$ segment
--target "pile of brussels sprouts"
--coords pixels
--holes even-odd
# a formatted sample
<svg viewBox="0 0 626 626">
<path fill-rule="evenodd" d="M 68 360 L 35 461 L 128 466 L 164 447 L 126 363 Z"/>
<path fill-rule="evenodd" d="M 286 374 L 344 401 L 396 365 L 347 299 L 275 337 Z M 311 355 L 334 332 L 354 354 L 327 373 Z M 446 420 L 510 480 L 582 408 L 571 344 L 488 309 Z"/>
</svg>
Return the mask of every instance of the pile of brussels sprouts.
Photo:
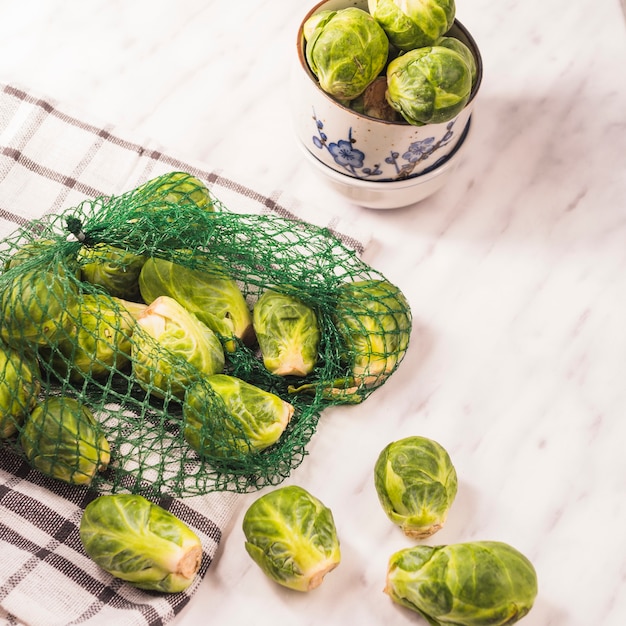
<svg viewBox="0 0 626 626">
<path fill-rule="evenodd" d="M 173 225 L 174 214 L 163 210 L 172 204 L 193 205 L 195 216 L 215 211 L 208 191 L 201 181 L 183 172 L 171 172 L 134 190 L 142 203 L 123 226 L 149 239 L 151 231 L 141 229 L 146 214 L 159 225 L 156 250 L 173 249 L 168 258 L 149 252 L 150 240 L 139 253 L 116 243 L 89 242 L 84 245 L 50 238 L 22 240 L 4 255 L 0 291 L 0 437 L 7 446 L 20 450 L 33 468 L 57 480 L 74 485 L 98 487 L 97 477 L 111 469 L 115 455 L 122 455 L 118 432 L 107 433 L 98 410 L 89 408 L 94 393 L 104 397 L 119 379 L 125 392 L 113 397 L 123 402 L 133 394 L 142 402 L 164 403 L 166 412 L 175 402 L 181 413 L 180 432 L 189 449 L 211 464 L 245 462 L 250 456 L 277 444 L 294 414 L 295 406 L 272 389 L 263 388 L 235 375 L 229 362 L 243 347 L 265 375 L 286 381 L 279 386 L 295 397 L 321 397 L 347 404 L 362 401 L 364 391 L 377 387 L 393 372 L 407 351 L 411 326 L 410 308 L 399 289 L 380 277 L 341 282 L 331 300 L 336 343 L 334 350 L 346 365 L 342 379 L 317 381 L 309 376 L 320 364 L 321 327 L 316 309 L 288 288 L 258 286 L 252 300 L 227 269 L 203 253 L 193 257 L 181 232 L 199 229 L 196 223 Z M 199 570 L 203 551 L 197 535 L 180 520 L 140 495 L 112 493 L 95 498 L 85 509 L 79 533 L 87 554 L 107 572 L 140 588 L 166 592 L 180 591 L 190 585 Z M 68 227 L 81 242 L 86 233 L 68 218 Z"/>
<path fill-rule="evenodd" d="M 416 545 L 397 551 L 389 559 L 384 592 L 396 603 L 418 613 L 434 626 L 505 626 L 519 621 L 532 609 L 537 593 L 537 577 L 534 567 L 526 557 L 509 544 L 497 541 L 474 541 L 436 546 Z M 270 491 L 253 502 L 244 515 L 245 550 L 269 578 L 283 586 L 300 591 L 308 591 L 319 586 L 326 575 L 341 563 L 339 535 L 330 509 L 303 488 L 293 485 Z M 442 528 L 457 493 L 457 474 L 449 455 L 439 443 L 426 437 L 412 436 L 390 443 L 381 451 L 374 465 L 374 485 L 381 506 L 390 520 L 402 529 L 407 538 L 418 540 L 427 538 Z"/>
<path fill-rule="evenodd" d="M 355 7 L 333 10 L 323 10 L 311 16 L 303 25 L 306 61 L 324 91 L 344 105 L 362 114 L 392 122 L 407 122 L 413 125 L 443 123 L 454 118 L 468 103 L 477 75 L 477 65 L 473 53 L 462 41 L 448 34 L 455 20 L 455 0 L 368 0 L 368 11 Z"/>
<path fill-rule="evenodd" d="M 208 462 L 238 462 L 277 443 L 295 413 L 294 405 L 279 394 L 235 376 L 227 360 L 244 345 L 267 376 L 284 379 L 282 396 L 320 395 L 348 402 L 360 402 L 363 391 L 378 385 L 393 372 L 407 350 L 411 326 L 410 308 L 400 290 L 385 280 L 371 278 L 342 282 L 334 295 L 333 325 L 341 344 L 334 347 L 345 356 L 348 375 L 336 381 L 313 382 L 307 377 L 320 363 L 321 328 L 315 308 L 286 288 L 261 286 L 252 303 L 227 268 L 201 254 L 191 262 L 189 250 L 181 249 L 182 260 L 132 252 L 107 242 L 73 247 L 71 253 L 57 241 L 42 238 L 23 245 L 6 259 L 0 298 L 0 432 L 3 439 L 15 438 L 32 466 L 51 477 L 73 484 L 88 485 L 111 464 L 111 446 L 80 391 L 87 383 L 104 393 L 116 375 L 145 391 L 147 398 L 181 403 L 182 433 L 189 447 Z M 137 214 L 159 211 L 160 202 L 192 202 L 198 210 L 213 211 L 208 191 L 200 181 L 186 173 L 174 172 L 150 181 L 136 191 L 143 203 Z M 46 393 L 40 401 L 42 369 L 45 378 L 55 377 L 70 395 Z M 165 228 L 166 244 L 176 250 L 182 243 Z M 161 210 L 164 226 L 170 225 L 171 214 Z"/>
</svg>

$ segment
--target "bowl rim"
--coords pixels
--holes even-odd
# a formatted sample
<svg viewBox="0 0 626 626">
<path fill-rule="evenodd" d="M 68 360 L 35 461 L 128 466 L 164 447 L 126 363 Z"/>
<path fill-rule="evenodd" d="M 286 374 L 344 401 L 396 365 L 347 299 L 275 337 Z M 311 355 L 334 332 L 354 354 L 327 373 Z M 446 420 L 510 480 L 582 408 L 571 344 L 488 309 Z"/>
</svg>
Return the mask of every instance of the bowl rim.
<svg viewBox="0 0 626 626">
<path fill-rule="evenodd" d="M 358 112 L 344 105 L 329 94 L 322 90 L 317 79 L 311 70 L 306 59 L 304 40 L 304 25 L 309 18 L 320 10 L 330 0 L 321 0 L 306 13 L 299 26 L 297 32 L 296 42 L 297 54 L 300 66 L 320 94 L 341 109 L 363 119 L 385 126 L 413 126 L 405 121 L 390 121 L 377 118 Z M 444 35 L 448 34 L 452 29 L 457 28 L 462 34 L 476 61 L 476 79 L 465 108 L 470 105 L 478 93 L 483 78 L 483 66 L 481 53 L 473 37 L 469 31 L 459 20 L 455 18 L 451 27 Z"/>
<path fill-rule="evenodd" d="M 450 153 L 444 156 L 423 171 L 415 175 L 400 179 L 390 180 L 368 180 L 352 177 L 328 166 L 307 149 L 301 141 L 297 142 L 301 149 L 312 165 L 317 166 L 322 174 L 343 185 L 366 189 L 383 191 L 383 187 L 388 191 L 416 186 L 422 183 L 426 183 L 444 174 L 447 170 L 456 165 L 459 154 L 469 135 L 471 124 L 471 114 L 458 142 Z"/>
</svg>

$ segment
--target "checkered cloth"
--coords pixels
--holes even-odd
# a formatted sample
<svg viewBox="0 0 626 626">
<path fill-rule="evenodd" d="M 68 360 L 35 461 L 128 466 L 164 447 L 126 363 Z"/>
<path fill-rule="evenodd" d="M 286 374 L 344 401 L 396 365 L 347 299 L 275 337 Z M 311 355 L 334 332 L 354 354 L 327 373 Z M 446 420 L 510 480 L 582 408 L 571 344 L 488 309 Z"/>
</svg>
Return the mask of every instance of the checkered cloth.
<svg viewBox="0 0 626 626">
<path fill-rule="evenodd" d="M 209 569 L 236 502 L 236 494 L 214 493 L 180 500 L 164 498 L 159 503 L 193 528 L 203 543 L 203 559 L 200 574 L 188 590 L 174 594 L 157 594 L 141 591 L 106 574 L 84 554 L 77 530 L 90 494 L 86 489 L 62 484 L 39 474 L 10 452 L 0 447 L 0 623 L 39 626 L 66 626 L 73 624 L 132 626 L 167 624 L 185 606 Z M 148 141 L 130 139 L 110 126 L 87 123 L 65 106 L 15 86 L 0 84 L 0 239 L 35 218 L 76 206 L 86 198 L 119 194 L 168 171 L 185 171 L 203 180 L 228 210 L 239 213 L 274 213 L 328 227 L 359 254 L 364 250 L 363 238 L 352 238 L 341 233 L 343 225 L 354 231 L 354 225 L 344 225 L 340 218 L 311 208 L 280 193 L 260 193 L 213 169 L 174 157 Z"/>
</svg>

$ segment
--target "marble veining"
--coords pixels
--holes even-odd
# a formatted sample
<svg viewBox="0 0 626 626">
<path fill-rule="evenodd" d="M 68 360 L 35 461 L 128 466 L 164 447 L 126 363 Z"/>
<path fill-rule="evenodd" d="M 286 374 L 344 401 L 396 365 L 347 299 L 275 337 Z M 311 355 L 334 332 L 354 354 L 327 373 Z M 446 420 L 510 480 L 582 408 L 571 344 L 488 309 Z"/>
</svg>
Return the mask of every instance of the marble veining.
<svg viewBox="0 0 626 626">
<path fill-rule="evenodd" d="M 431 541 L 438 543 L 483 539 L 504 540 L 522 550 L 537 567 L 540 595 L 524 626 L 622 626 L 626 621 L 626 384 L 626 80 L 626 27 L 619 2 L 517 1 L 457 0 L 457 17 L 475 37 L 484 61 L 484 75 L 465 154 L 450 185 L 418 205 L 391 211 L 367 210 L 351 204 L 324 187 L 300 155 L 290 123 L 288 77 L 298 24 L 313 3 L 235 2 L 224 0 L 188 0 L 174 5 L 163 0 L 98 0 L 88 3 L 0 0 L 0 78 L 71 105 L 89 118 L 159 142 L 167 150 L 223 170 L 246 185 L 270 189 L 332 211 L 366 243 L 363 258 L 405 291 L 416 320 L 408 355 L 395 375 L 361 406 L 337 408 L 324 414 L 305 460 L 286 482 L 306 487 L 333 510 L 342 543 L 343 561 L 310 595 L 291 592 L 268 581 L 245 553 L 240 520 L 255 494 L 241 496 L 227 536 L 198 593 L 174 622 L 175 626 L 240 623 L 261 625 L 426 624 L 412 613 L 394 605 L 382 592 L 388 556 L 409 543 L 379 509 L 371 477 L 376 456 L 389 441 L 415 433 L 434 438 L 448 449 L 460 479 L 459 492 L 445 527 Z"/>
</svg>

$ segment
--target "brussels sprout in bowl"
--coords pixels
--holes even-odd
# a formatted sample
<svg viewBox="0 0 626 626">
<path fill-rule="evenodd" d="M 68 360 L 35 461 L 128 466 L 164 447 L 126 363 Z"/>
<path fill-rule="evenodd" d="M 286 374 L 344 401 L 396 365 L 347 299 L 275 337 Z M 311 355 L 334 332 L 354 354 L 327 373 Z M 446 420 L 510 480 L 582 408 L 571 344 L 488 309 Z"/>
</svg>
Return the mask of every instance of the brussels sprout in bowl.
<svg viewBox="0 0 626 626">
<path fill-rule="evenodd" d="M 383 70 L 349 102 L 326 90 L 318 75 L 321 52 L 317 47 L 325 34 L 332 44 L 326 44 L 327 65 L 331 68 L 334 60 L 340 63 L 343 77 L 352 39 L 334 33 L 345 21 L 345 11 L 357 9 L 372 17 L 367 0 L 323 0 L 304 16 L 297 34 L 297 48 L 291 76 L 291 105 L 294 130 L 307 159 L 332 187 L 353 202 L 371 208 L 394 208 L 414 203 L 432 194 L 447 182 L 460 157 L 459 151 L 468 133 L 473 107 L 482 79 L 482 61 L 478 47 L 468 30 L 457 20 L 435 40 L 419 48 L 420 54 L 396 47 L 388 36 L 387 59 Z M 373 61 L 379 63 L 380 41 L 370 36 L 375 43 L 369 44 Z M 361 48 L 363 36 L 359 39 L 358 59 L 368 58 Z M 309 61 L 314 51 L 318 62 L 312 66 Z M 387 4 L 404 5 L 398 0 L 388 0 Z M 353 30 L 365 28 L 354 24 Z M 432 0 L 433 5 L 443 0 Z"/>
</svg>

